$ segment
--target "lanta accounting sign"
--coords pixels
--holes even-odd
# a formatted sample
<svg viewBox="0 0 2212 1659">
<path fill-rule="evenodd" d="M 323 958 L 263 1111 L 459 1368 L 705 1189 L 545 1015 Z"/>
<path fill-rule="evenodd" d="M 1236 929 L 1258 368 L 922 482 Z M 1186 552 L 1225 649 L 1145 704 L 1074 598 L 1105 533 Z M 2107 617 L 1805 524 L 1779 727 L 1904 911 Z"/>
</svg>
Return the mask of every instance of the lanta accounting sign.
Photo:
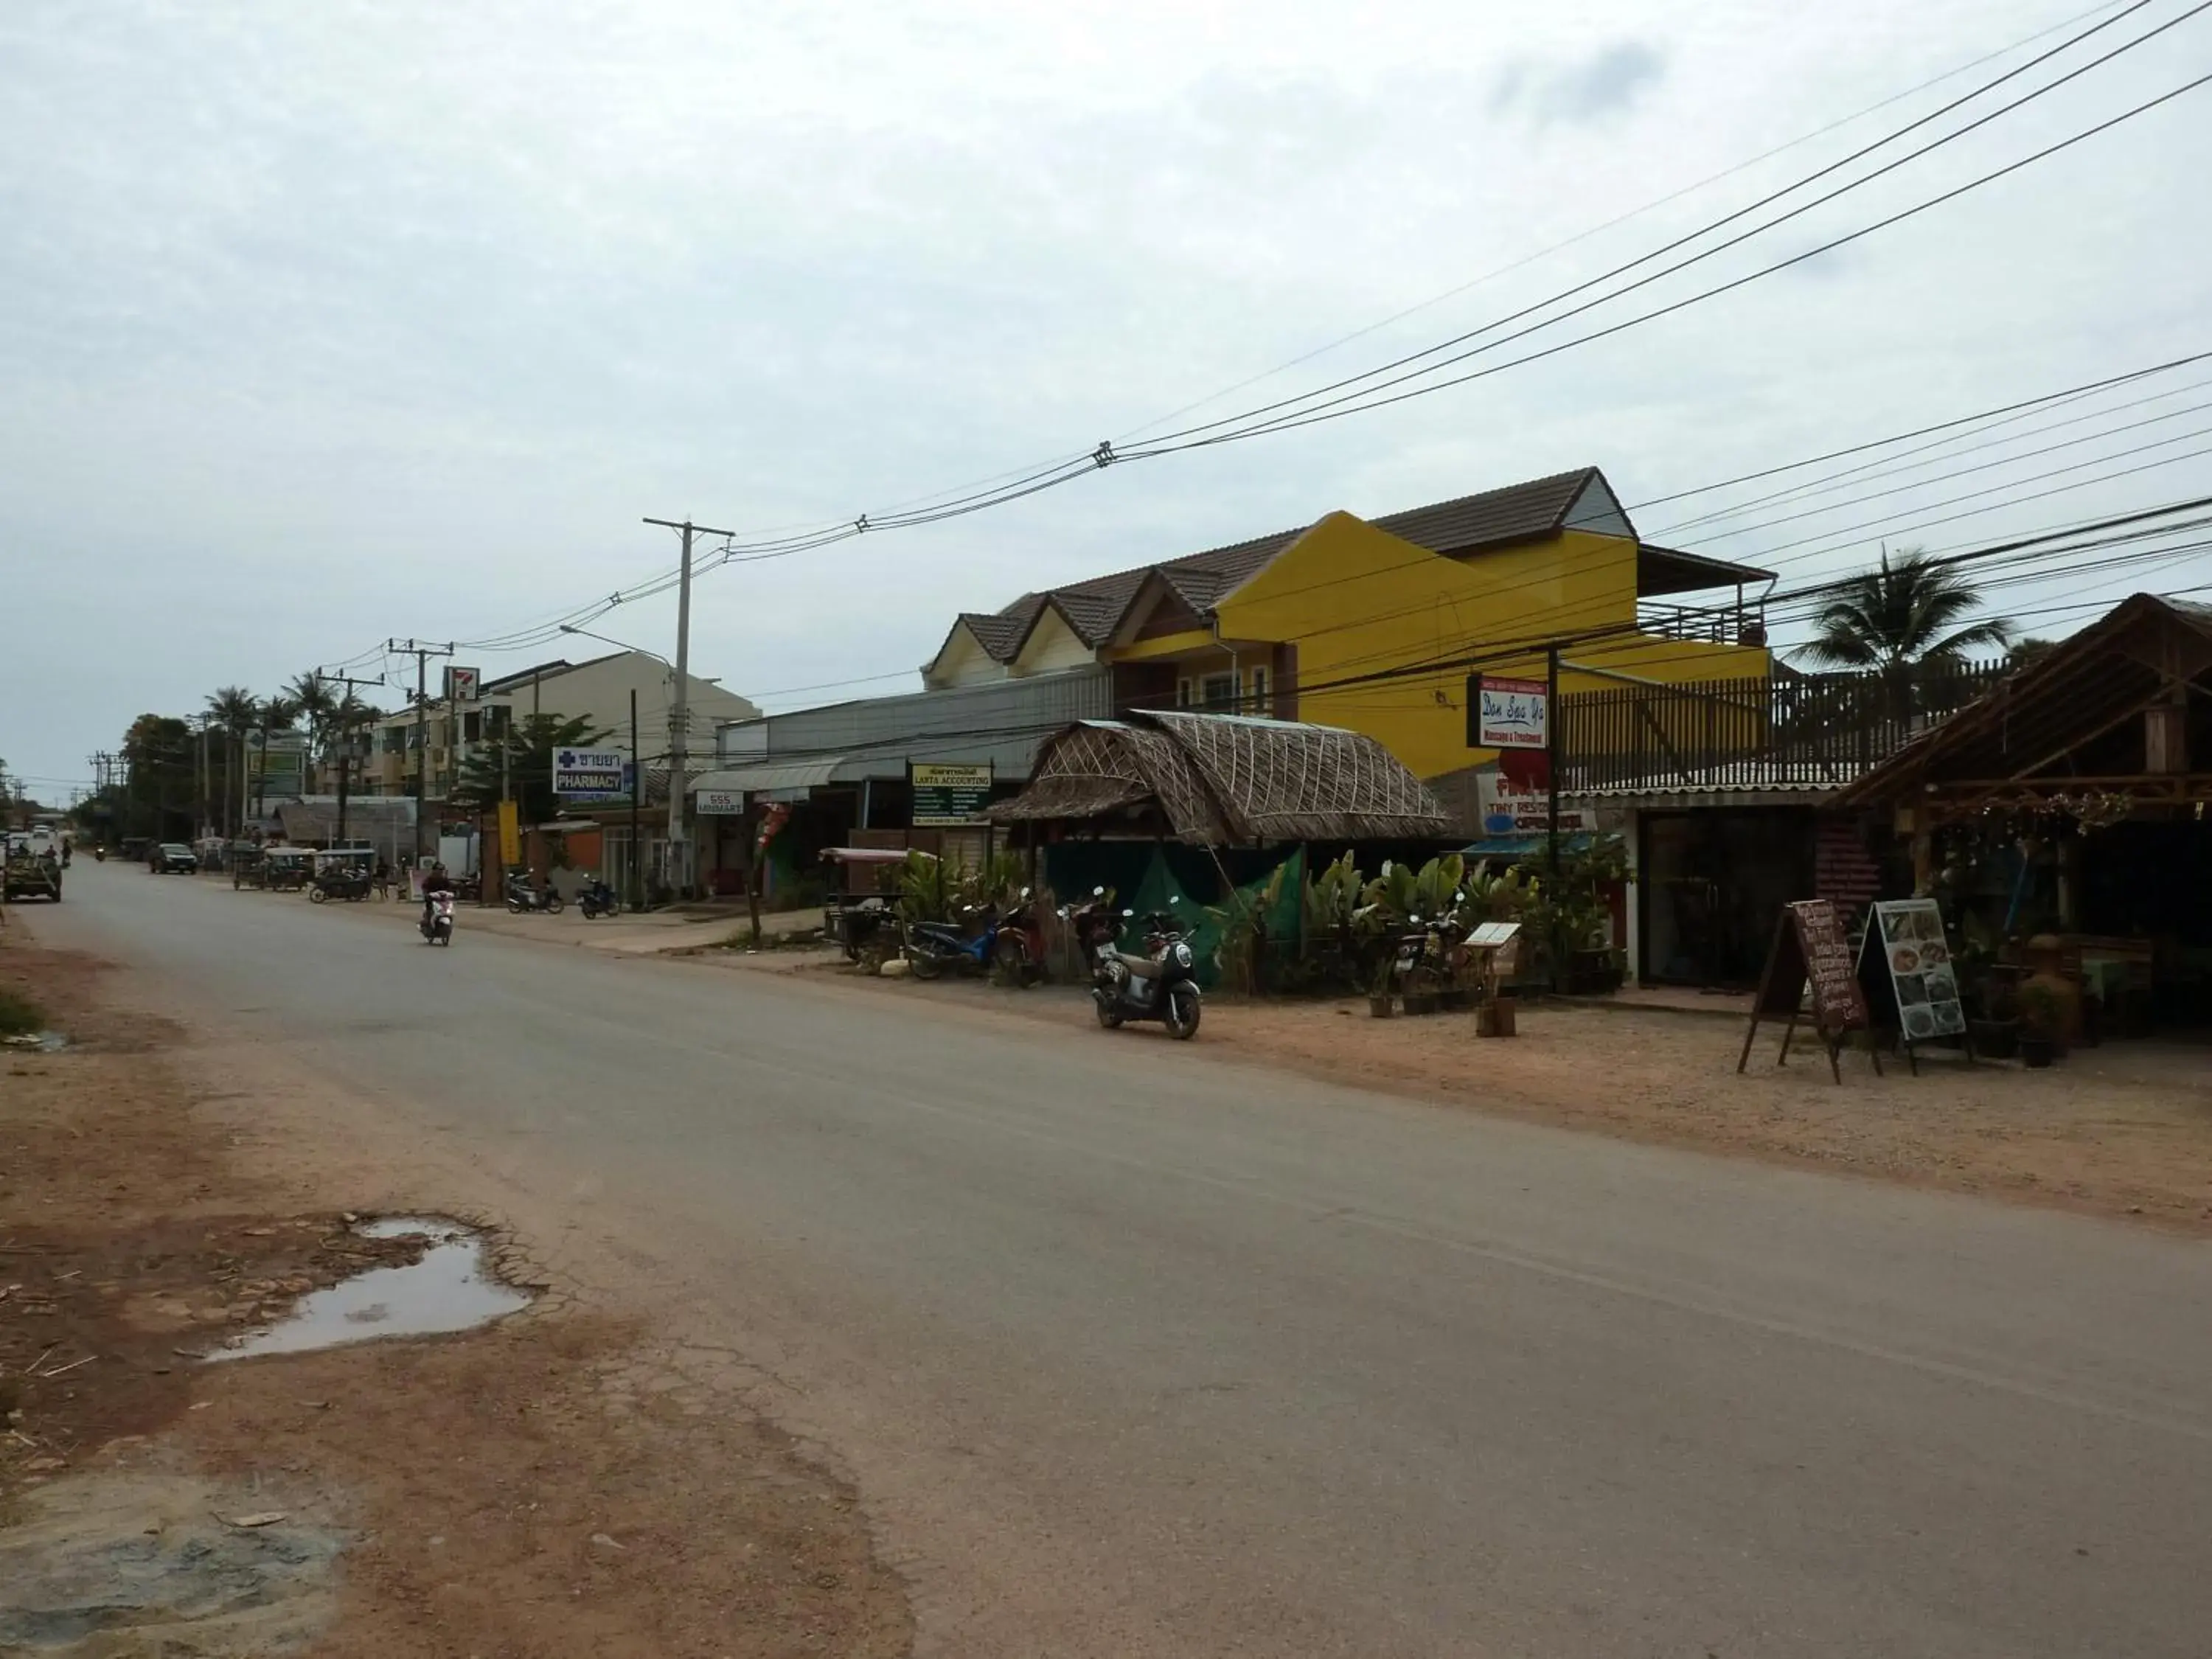
<svg viewBox="0 0 2212 1659">
<path fill-rule="evenodd" d="M 955 827 L 982 823 L 982 813 L 989 804 L 994 778 L 993 764 L 908 763 L 908 775 L 912 800 L 911 823 L 916 827 Z"/>
<path fill-rule="evenodd" d="M 562 747 L 553 751 L 553 790 L 556 795 L 571 800 L 619 800 L 628 799 L 627 759 L 620 750 L 596 750 Z"/>
</svg>

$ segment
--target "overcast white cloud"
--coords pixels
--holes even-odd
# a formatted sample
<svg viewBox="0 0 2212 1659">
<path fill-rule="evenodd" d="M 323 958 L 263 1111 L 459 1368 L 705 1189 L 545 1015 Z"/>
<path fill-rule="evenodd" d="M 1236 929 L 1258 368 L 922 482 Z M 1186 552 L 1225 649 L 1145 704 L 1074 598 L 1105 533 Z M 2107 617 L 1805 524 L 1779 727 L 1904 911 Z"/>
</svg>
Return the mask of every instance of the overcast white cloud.
<svg viewBox="0 0 2212 1659">
<path fill-rule="evenodd" d="M 1094 445 L 2064 19 L 2071 7 L 1875 1 L 1844 10 L 1665 1 L 1571 8 L 1128 3 L 1109 9 L 813 3 L 82 3 L 11 0 L 0 23 L 0 548 L 12 600 L 0 670 L 0 752 L 19 773 L 66 781 L 143 709 L 187 712 L 220 683 L 261 687 L 396 635 L 471 638 L 507 630 L 664 568 L 673 549 L 642 514 L 757 529 L 836 519 Z M 1911 222 L 1656 325 L 1382 414 L 1109 472 L 992 514 L 714 574 L 701 586 L 693 657 L 738 690 L 761 693 L 911 668 L 962 608 L 994 607 L 1024 588 L 1307 521 L 1334 507 L 1376 513 L 1592 461 L 1632 501 L 2204 348 L 2209 89 Z M 1820 164 L 1972 83 L 1961 77 L 1392 324 L 1203 411 L 1279 396 L 1516 310 Z M 1809 247 L 2212 69 L 2211 16 L 1705 269 L 1723 276 Z M 1926 532 L 1940 544 L 2207 490 L 2212 461 L 2198 458 Z M 2032 465 L 1704 546 L 1740 556 L 1892 513 L 1792 573 L 1847 567 L 1925 501 L 2036 475 Z M 605 631 L 667 650 L 672 611 L 658 600 L 616 614 Z M 2113 450 L 2212 424 L 2200 416 L 2112 441 Z M 2203 560 L 2150 579 L 2169 587 L 2212 580 Z M 2205 438 L 2113 464 L 2115 469 L 2212 447 Z M 2183 9 L 2157 0 L 2110 39 Z"/>
</svg>

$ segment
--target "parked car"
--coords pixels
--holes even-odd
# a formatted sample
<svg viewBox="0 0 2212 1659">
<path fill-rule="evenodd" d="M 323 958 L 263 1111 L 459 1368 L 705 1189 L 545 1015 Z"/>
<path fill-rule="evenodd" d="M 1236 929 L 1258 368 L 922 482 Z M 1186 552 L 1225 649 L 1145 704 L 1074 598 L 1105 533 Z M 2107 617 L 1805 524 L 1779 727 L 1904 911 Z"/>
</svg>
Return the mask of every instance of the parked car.
<svg viewBox="0 0 2212 1659">
<path fill-rule="evenodd" d="M 197 873 L 198 860 L 190 847 L 180 843 L 160 843 L 152 848 L 149 855 L 149 869 L 151 873 Z"/>
</svg>

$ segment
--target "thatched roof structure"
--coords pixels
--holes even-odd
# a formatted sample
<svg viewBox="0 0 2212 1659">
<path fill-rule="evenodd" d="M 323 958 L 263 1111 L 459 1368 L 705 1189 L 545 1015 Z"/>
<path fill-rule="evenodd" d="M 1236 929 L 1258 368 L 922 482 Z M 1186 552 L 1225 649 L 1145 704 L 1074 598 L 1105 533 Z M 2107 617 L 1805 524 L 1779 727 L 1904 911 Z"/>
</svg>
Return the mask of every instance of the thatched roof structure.
<svg viewBox="0 0 2212 1659">
<path fill-rule="evenodd" d="M 1124 720 L 1079 721 L 1048 740 L 1039 750 L 1030 782 L 1018 796 L 994 806 L 988 816 L 999 822 L 1140 817 L 1155 810 L 1175 837 L 1195 844 L 1224 845 L 1253 841 L 1346 841 L 1442 838 L 1451 835 L 1450 818 L 1430 792 L 1378 742 L 1339 728 L 1231 715 L 1149 712 Z"/>
</svg>

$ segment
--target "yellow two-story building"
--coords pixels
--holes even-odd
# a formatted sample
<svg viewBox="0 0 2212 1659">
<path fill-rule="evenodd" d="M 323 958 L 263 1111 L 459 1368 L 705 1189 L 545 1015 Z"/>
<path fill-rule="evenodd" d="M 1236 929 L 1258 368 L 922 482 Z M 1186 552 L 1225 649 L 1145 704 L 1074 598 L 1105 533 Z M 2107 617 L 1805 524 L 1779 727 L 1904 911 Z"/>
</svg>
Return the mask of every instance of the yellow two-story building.
<svg viewBox="0 0 2212 1659">
<path fill-rule="evenodd" d="M 1497 757 L 1477 744 L 1469 695 L 1480 676 L 1542 678 L 1557 648 L 1562 693 L 1638 681 L 1673 683 L 1764 675 L 1770 666 L 1754 588 L 1771 573 L 1644 543 L 1602 474 L 1593 466 L 1370 520 L 1334 511 L 1308 526 L 1024 595 L 998 612 L 962 614 L 922 674 L 930 690 L 946 690 L 1102 664 L 1110 669 L 1115 708 L 1192 708 L 1305 720 L 1355 730 L 1379 739 L 1418 775 L 1449 785 Z M 1716 594 L 1723 602 L 1700 610 L 1655 603 L 1692 592 Z"/>
</svg>

